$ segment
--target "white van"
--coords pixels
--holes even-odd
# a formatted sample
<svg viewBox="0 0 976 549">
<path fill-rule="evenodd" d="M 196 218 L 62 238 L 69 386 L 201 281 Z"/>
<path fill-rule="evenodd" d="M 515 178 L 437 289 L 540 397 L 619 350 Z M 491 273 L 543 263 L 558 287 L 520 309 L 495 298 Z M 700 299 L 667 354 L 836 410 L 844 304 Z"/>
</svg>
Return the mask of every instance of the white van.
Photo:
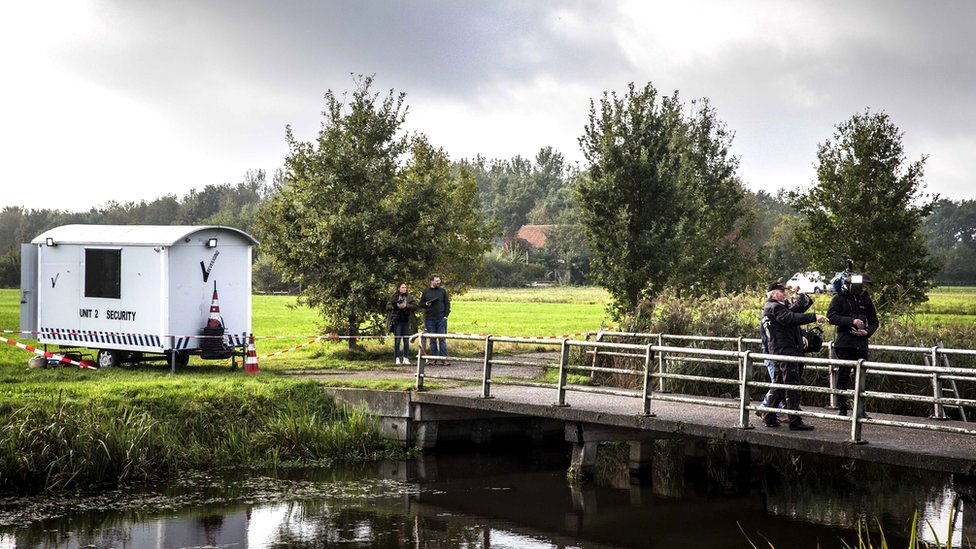
<svg viewBox="0 0 976 549">
<path fill-rule="evenodd" d="M 798 288 L 800 292 L 807 293 L 814 293 L 818 294 L 827 291 L 828 285 L 817 270 L 812 272 L 797 272 L 784 284 L 789 288 Z"/>
</svg>

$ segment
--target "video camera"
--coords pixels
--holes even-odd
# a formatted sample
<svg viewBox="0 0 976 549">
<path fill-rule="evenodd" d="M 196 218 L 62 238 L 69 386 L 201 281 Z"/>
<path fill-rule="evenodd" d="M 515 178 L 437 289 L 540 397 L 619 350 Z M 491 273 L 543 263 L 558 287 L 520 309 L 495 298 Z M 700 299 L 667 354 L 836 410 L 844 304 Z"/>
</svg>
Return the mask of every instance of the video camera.
<svg viewBox="0 0 976 549">
<path fill-rule="evenodd" d="M 838 293 L 849 294 L 853 292 L 854 288 L 866 283 L 870 283 L 870 279 L 866 275 L 853 272 L 853 260 L 848 258 L 846 270 L 837 272 L 831 282 L 834 293 Z"/>
</svg>

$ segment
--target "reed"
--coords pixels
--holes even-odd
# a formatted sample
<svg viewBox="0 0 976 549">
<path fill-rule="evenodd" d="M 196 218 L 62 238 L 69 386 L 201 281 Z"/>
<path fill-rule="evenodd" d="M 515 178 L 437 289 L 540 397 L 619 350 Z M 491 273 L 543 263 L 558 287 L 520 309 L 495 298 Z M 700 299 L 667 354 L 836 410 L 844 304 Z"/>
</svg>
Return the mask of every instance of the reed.
<svg viewBox="0 0 976 549">
<path fill-rule="evenodd" d="M 325 462 L 336 460 L 359 460 L 397 453 L 380 435 L 376 419 L 363 410 L 336 405 L 312 382 L 277 383 L 271 388 L 254 387 L 235 390 L 201 390 L 191 398 L 177 386 L 119 401 L 60 391 L 56 399 L 35 398 L 30 406 L 9 405 L 0 410 L 0 490 L 19 493 L 98 486 L 149 483 L 170 476 L 178 470 Z"/>
</svg>

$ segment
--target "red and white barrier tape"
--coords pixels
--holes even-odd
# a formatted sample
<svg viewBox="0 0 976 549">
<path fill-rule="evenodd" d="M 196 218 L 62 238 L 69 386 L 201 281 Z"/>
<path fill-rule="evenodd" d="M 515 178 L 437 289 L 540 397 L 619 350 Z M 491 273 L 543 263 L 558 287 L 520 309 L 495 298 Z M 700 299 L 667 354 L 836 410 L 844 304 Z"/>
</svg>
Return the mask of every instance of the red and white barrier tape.
<svg viewBox="0 0 976 549">
<path fill-rule="evenodd" d="M 86 361 L 76 361 L 59 354 L 50 353 L 16 341 L 4 338 L 5 342 L 44 357 L 77 366 L 80 368 L 97 369 L 96 365 Z"/>
</svg>

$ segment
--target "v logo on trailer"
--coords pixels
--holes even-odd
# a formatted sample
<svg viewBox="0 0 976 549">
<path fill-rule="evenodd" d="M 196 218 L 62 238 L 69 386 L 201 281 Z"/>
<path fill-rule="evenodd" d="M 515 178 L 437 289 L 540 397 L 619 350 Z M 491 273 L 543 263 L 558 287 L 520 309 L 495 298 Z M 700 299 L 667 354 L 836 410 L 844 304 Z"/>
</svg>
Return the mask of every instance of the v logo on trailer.
<svg viewBox="0 0 976 549">
<path fill-rule="evenodd" d="M 205 266 L 204 262 L 200 260 L 200 265 L 202 272 L 203 278 L 203 282 L 207 282 L 215 262 L 220 252 L 217 250 L 210 261 L 209 266 Z"/>
<path fill-rule="evenodd" d="M 60 273 L 58 272 L 55 277 L 52 277 L 51 280 L 52 284 L 52 288 L 54 288 L 56 284 L 56 282 L 59 277 Z"/>
</svg>

